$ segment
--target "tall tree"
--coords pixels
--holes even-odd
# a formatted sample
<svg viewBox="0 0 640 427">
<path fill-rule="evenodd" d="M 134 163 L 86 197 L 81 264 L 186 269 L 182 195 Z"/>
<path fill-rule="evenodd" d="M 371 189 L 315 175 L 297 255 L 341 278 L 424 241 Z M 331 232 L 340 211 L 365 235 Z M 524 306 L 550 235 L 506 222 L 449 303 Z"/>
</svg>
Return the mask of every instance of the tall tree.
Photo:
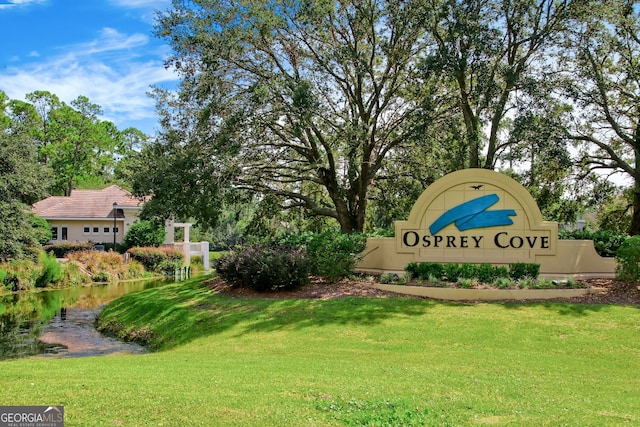
<svg viewBox="0 0 640 427">
<path fill-rule="evenodd" d="M 37 162 L 35 144 L 29 135 L 25 133 L 14 133 L 9 130 L 0 131 L 0 260 L 22 256 L 24 247 L 38 245 L 37 236 L 32 224 L 32 217 L 30 205 L 45 196 L 48 177 L 48 170 Z"/>
<path fill-rule="evenodd" d="M 504 126 L 509 113 L 518 108 L 525 110 L 521 104 L 536 96 L 538 83 L 545 80 L 544 73 L 548 56 L 557 46 L 558 41 L 570 22 L 576 0 L 425 0 L 425 7 L 436 12 L 429 15 L 426 25 L 436 44 L 429 56 L 424 61 L 423 69 L 426 74 L 441 76 L 442 83 L 456 88 L 442 101 L 457 107 L 457 112 L 463 120 L 467 147 L 466 167 L 495 169 L 499 154 L 505 151 L 510 142 L 508 138 L 500 139 L 500 131 Z"/>
<path fill-rule="evenodd" d="M 344 232 L 363 231 L 370 189 L 389 154 L 407 140 L 425 131 L 431 120 L 431 111 L 423 109 L 419 99 L 428 96 L 429 85 L 416 86 L 415 64 L 427 47 L 416 1 L 384 0 L 317 2 L 214 0 L 210 1 L 174 1 L 172 10 L 159 15 L 157 33 L 171 43 L 174 53 L 168 63 L 182 74 L 180 98 L 186 108 L 198 108 L 198 131 L 182 133 L 189 137 L 182 142 L 194 150 L 214 134 L 232 149 L 236 186 L 284 198 L 284 207 L 302 207 L 312 214 L 335 218 Z M 184 128 L 194 124 L 186 120 L 170 125 Z M 212 154 L 203 150 L 198 156 L 206 159 Z M 322 197 L 315 197 L 313 192 L 322 192 Z"/>
<path fill-rule="evenodd" d="M 576 108 L 567 116 L 572 139 L 581 150 L 579 162 L 589 171 L 602 170 L 625 175 L 633 184 L 633 209 L 630 234 L 640 234 L 640 17 L 640 2 L 629 0 L 614 0 L 595 4 L 585 10 L 581 21 L 577 23 L 566 57 L 568 69 L 566 74 L 568 82 L 565 93 Z"/>
<path fill-rule="evenodd" d="M 38 159 L 52 169 L 54 178 L 52 188 L 53 193 L 68 195 L 73 188 L 83 181 L 98 181 L 99 186 L 111 181 L 118 149 L 124 147 L 121 134 L 113 123 L 99 119 L 102 110 L 99 105 L 91 103 L 87 97 L 80 96 L 69 104 L 59 101 L 57 96 L 45 91 L 37 91 L 26 95 L 31 104 L 12 100 L 13 115 L 22 120 L 14 120 L 14 126 L 24 122 L 25 129 L 37 144 Z"/>
</svg>

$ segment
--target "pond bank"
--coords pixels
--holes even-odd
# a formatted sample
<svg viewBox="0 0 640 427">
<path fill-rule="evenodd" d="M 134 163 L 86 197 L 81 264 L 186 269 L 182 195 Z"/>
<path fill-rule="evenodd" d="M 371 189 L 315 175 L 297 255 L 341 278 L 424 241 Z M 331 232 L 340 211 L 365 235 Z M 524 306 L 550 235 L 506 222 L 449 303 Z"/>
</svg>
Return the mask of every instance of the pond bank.
<svg viewBox="0 0 640 427">
<path fill-rule="evenodd" d="M 73 287 L 62 289 L 43 290 L 38 292 L 19 292 L 0 296 L 0 360 L 37 356 L 58 357 L 75 357 L 106 354 L 117 352 L 142 353 L 146 351 L 144 347 L 126 344 L 112 338 L 102 336 L 95 330 L 94 323 L 95 319 L 106 303 L 126 294 L 170 283 L 163 279 L 156 279 L 151 280 L 131 281 L 100 285 Z"/>
</svg>

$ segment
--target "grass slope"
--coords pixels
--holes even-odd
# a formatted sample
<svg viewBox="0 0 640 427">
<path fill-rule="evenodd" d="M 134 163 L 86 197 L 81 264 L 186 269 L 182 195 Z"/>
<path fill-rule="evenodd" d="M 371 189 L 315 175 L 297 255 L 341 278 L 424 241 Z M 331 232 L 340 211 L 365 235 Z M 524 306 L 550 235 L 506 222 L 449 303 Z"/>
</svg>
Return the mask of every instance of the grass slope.
<svg viewBox="0 0 640 427">
<path fill-rule="evenodd" d="M 640 425 L 640 336 L 638 307 L 598 305 L 586 306 L 557 303 L 515 304 L 456 304 L 408 298 L 348 298 L 328 300 L 280 300 L 231 298 L 216 294 L 193 280 L 124 296 L 108 306 L 103 313 L 105 323 L 125 333 L 147 339 L 159 352 L 136 356 L 121 355 L 78 359 L 37 359 L 0 362 L 0 405 L 64 405 L 67 426 L 135 425 L 192 426 L 294 426 L 387 425 L 391 426 L 538 425 Z"/>
</svg>

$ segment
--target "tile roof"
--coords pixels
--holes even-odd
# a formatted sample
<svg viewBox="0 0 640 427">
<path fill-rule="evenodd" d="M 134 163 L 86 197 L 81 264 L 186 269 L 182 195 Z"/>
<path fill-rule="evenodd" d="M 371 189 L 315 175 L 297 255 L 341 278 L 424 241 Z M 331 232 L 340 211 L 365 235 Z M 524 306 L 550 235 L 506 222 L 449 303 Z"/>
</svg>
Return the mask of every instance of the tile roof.
<svg viewBox="0 0 640 427">
<path fill-rule="evenodd" d="M 141 207 L 144 202 L 134 197 L 127 191 L 115 185 L 100 190 L 72 190 L 70 196 L 51 196 L 32 205 L 32 211 L 37 215 L 44 218 L 113 218 L 113 203 L 118 202 L 118 208 L 134 208 Z"/>
</svg>

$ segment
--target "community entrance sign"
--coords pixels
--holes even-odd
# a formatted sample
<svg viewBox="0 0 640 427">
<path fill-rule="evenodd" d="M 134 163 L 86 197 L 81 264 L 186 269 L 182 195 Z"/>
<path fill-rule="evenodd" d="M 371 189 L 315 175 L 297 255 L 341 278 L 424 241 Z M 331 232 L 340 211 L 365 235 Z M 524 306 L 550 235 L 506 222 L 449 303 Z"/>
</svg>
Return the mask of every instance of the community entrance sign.
<svg viewBox="0 0 640 427">
<path fill-rule="evenodd" d="M 536 202 L 527 190 L 519 183 L 506 175 L 485 169 L 466 169 L 449 174 L 429 186 L 417 200 L 406 221 L 395 221 L 395 238 L 369 238 L 363 259 L 358 266 L 361 271 L 383 272 L 387 271 L 400 272 L 412 261 L 486 263 L 505 265 L 515 262 L 540 263 L 542 276 L 611 277 L 615 272 L 615 262 L 598 256 L 591 241 L 563 241 L 558 239 L 558 226 L 556 222 L 544 221 Z"/>
<path fill-rule="evenodd" d="M 420 259 L 445 258 L 453 262 L 474 262 L 503 263 L 507 260 L 519 260 L 529 262 L 538 254 L 554 255 L 557 245 L 557 223 L 544 221 L 532 196 L 518 183 L 505 175 L 483 169 L 467 169 L 450 174 L 430 186 L 415 203 L 407 221 L 396 221 L 396 241 L 398 253 L 413 253 Z"/>
</svg>

